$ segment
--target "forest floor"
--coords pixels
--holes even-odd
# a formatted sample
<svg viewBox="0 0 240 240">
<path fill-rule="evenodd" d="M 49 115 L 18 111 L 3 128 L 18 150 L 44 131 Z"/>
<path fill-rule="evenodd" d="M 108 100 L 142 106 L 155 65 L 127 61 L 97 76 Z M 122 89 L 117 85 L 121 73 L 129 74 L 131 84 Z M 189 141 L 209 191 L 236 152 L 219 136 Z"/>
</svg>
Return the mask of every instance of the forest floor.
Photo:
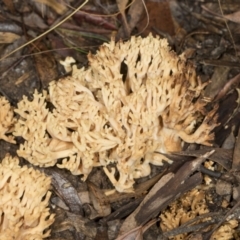
<svg viewBox="0 0 240 240">
<path fill-rule="evenodd" d="M 109 41 L 113 35 L 116 40 L 122 39 L 126 41 L 133 35 L 145 37 L 151 34 L 168 40 L 170 46 L 178 54 L 184 53 L 188 61 L 194 64 L 198 75 L 203 82 L 210 81 L 202 93 L 211 106 L 218 105 L 218 126 L 214 129 L 215 139 L 212 146 L 204 146 L 196 144 L 185 144 L 183 151 L 167 155 L 174 163 L 152 167 L 150 176 L 136 180 L 133 193 L 115 193 L 105 196 L 105 191 L 113 188 L 101 167 L 94 168 L 85 182 L 81 180 L 81 176 L 72 175 L 69 171 L 55 167 L 47 168 L 43 171 L 52 177 L 52 196 L 50 200 L 51 211 L 56 214 L 54 223 L 51 227 L 51 235 L 48 239 L 56 240 L 67 239 L 105 239 L 219 239 L 240 239 L 240 180 L 239 176 L 240 166 L 240 10 L 239 0 L 145 0 L 126 1 L 104 0 L 90 0 L 70 18 L 69 15 L 85 1 L 52 0 L 24 1 L 3 0 L 0 4 L 0 94 L 8 99 L 14 108 L 24 95 L 31 99 L 36 88 L 40 92 L 46 89 L 51 81 L 65 77 L 66 73 L 60 62 L 69 56 L 74 58 L 79 68 L 88 66 L 88 52 L 95 53 L 102 44 Z M 24 139 L 18 138 L 15 146 L 0 139 L 0 159 L 3 159 L 6 153 L 14 155 Z M 161 187 L 169 174 L 175 175 L 165 187 Z M 21 165 L 32 165 L 21 158 Z M 200 162 L 200 166 L 194 169 L 193 165 Z"/>
</svg>

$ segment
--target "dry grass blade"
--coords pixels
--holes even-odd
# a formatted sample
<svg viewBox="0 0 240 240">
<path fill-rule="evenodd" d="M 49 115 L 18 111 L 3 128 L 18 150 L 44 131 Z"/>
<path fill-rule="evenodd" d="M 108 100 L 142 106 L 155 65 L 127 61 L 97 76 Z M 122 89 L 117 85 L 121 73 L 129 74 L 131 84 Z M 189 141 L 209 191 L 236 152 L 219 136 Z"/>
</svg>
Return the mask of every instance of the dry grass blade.
<svg viewBox="0 0 240 240">
<path fill-rule="evenodd" d="M 8 57 L 19 50 L 25 47 L 34 42 L 45 35 L 52 31 L 59 26 L 68 19 L 81 9 L 88 1 L 89 0 L 87 0 L 82 4 L 74 11 L 65 18 L 60 22 L 58 23 L 54 26 L 48 30 L 41 34 L 37 37 L 29 41 L 13 51 L 8 54 L 7 54 L 0 59 L 0 61 L 1 61 L 6 58 Z"/>
<path fill-rule="evenodd" d="M 122 16 L 123 22 L 123 28 L 125 32 L 125 33 L 129 38 L 130 34 L 130 31 L 126 17 L 125 10 L 127 6 L 128 2 L 128 0 L 116 0 L 119 10 Z"/>
<path fill-rule="evenodd" d="M 146 17 L 147 21 L 145 27 L 137 34 L 139 35 L 143 33 L 147 28 L 149 24 L 150 20 L 150 19 L 147 7 L 144 0 L 141 0 L 143 5 L 143 7 L 146 13 Z"/>
<path fill-rule="evenodd" d="M 239 171 L 240 169 L 240 127 L 238 131 L 238 136 L 236 141 L 234 150 L 233 157 L 232 170 L 235 171 Z"/>
<path fill-rule="evenodd" d="M 225 24 L 230 36 L 231 40 L 233 44 L 234 49 L 236 56 L 238 56 L 237 51 L 236 45 L 235 45 L 233 37 L 227 22 L 225 17 L 224 16 L 223 10 L 222 9 L 221 2 L 222 1 L 218 0 L 219 6 L 221 13 L 221 14 L 224 19 Z"/>
</svg>

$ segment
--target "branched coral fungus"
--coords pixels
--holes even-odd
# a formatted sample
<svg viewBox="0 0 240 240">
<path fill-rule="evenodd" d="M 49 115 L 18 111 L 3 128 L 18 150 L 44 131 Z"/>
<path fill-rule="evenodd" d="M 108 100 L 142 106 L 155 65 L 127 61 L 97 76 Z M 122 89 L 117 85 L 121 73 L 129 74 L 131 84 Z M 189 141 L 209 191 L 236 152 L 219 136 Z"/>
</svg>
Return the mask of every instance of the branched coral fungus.
<svg viewBox="0 0 240 240">
<path fill-rule="evenodd" d="M 18 158 L 13 158 L 7 155 L 2 161 L 0 165 L 0 212 L 1 216 L 0 227 L 0 239 L 6 240 L 11 239 L 21 240 L 30 239 L 42 239 L 48 237 L 50 234 L 50 230 L 45 232 L 54 220 L 54 215 L 49 213 L 51 209 L 47 208 L 51 194 L 48 190 L 50 187 L 51 179 L 33 168 L 21 167 L 20 168 Z"/>
<path fill-rule="evenodd" d="M 161 221 L 160 225 L 162 230 L 165 232 L 169 231 L 178 227 L 191 220 L 192 219 L 196 218 L 196 217 L 209 212 L 206 202 L 205 197 L 205 193 L 201 190 L 194 189 L 186 193 L 178 200 L 177 200 L 171 204 L 167 210 L 163 211 L 164 212 L 160 215 Z M 178 240 L 186 238 L 187 234 L 180 234 L 176 236 L 168 239 L 171 239 Z"/>
<path fill-rule="evenodd" d="M 185 230 L 189 230 L 190 228 L 194 229 L 194 226 L 200 225 L 211 219 L 211 215 L 200 218 L 199 216 L 203 216 L 209 212 L 207 201 L 206 193 L 204 190 L 200 190 L 195 188 L 187 192 L 179 199 L 170 204 L 167 209 L 162 212 L 160 216 L 161 221 L 160 226 L 164 233 L 181 227 Z M 222 224 L 218 229 L 214 231 L 210 239 L 211 240 L 228 240 L 233 239 L 234 234 L 236 229 L 238 225 L 238 221 L 234 219 L 231 219 Z M 173 236 L 167 238 L 173 240 L 191 239 L 191 233 L 186 231 L 187 232 Z M 209 232 L 209 228 L 214 228 L 215 225 L 212 225 L 209 223 L 208 227 L 206 228 Z M 203 227 L 202 231 L 206 231 Z M 184 223 L 185 225 L 183 228 Z"/>
<path fill-rule="evenodd" d="M 201 92 L 205 86 L 196 75 L 193 66 L 187 63 L 183 55 L 177 56 L 168 46 L 166 39 L 155 38 L 151 35 L 145 38 L 133 37 L 127 42 L 113 42 L 102 45 L 96 55 L 89 54 L 89 67 L 80 69 L 73 66 L 72 75 L 50 83 L 48 100 L 52 103 L 55 109 L 51 112 L 46 109 L 46 98 L 36 92 L 32 103 L 25 98 L 20 102 L 16 111 L 21 117 L 15 131 L 15 135 L 24 137 L 26 141 L 21 147 L 18 154 L 34 164 L 47 167 L 56 164 L 58 158 L 65 158 L 58 167 L 69 169 L 74 174 L 83 174 L 85 180 L 94 166 L 104 166 L 104 170 L 115 187 L 119 191 L 131 191 L 134 183 L 134 179 L 149 175 L 150 171 L 149 163 L 160 165 L 165 158 L 161 153 L 173 152 L 181 150 L 183 142 L 204 144 L 209 146 L 214 138 L 212 131 L 216 124 L 215 108 L 207 114 Z M 116 168 L 109 169 L 107 165 L 115 162 Z M 34 132 L 27 122 L 33 125 Z M 119 178 L 114 175 L 118 171 Z M 37 121 L 38 114 L 41 118 Z M 23 105 L 25 110 L 21 110 Z"/>
<path fill-rule="evenodd" d="M 8 101 L 5 97 L 0 97 L 0 139 L 2 139 L 6 141 L 11 143 L 15 143 L 15 141 L 13 138 L 13 136 L 6 136 L 7 133 L 12 132 L 14 124 L 16 120 L 13 115 L 15 115 L 14 114 L 13 110 Z"/>
</svg>

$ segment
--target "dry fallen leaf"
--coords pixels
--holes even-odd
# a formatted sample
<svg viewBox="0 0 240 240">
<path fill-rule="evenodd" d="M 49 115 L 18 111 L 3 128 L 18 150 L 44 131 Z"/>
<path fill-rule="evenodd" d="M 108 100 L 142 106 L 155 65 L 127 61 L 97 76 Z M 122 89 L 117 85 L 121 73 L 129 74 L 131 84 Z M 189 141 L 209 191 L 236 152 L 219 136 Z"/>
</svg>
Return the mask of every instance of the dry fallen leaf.
<svg viewBox="0 0 240 240">
<path fill-rule="evenodd" d="M 236 11 L 238 12 L 235 12 L 231 14 L 224 15 L 225 18 L 231 21 L 236 23 L 240 23 L 240 11 Z"/>
<path fill-rule="evenodd" d="M 154 33 L 153 28 L 157 30 L 159 33 L 163 33 L 168 34 L 171 36 L 173 36 L 175 32 L 173 19 L 172 16 L 169 4 L 169 1 L 163 0 L 161 1 L 145 1 L 146 3 L 146 7 L 148 12 L 149 18 L 149 24 L 148 22 L 147 15 L 144 11 L 144 15 L 137 25 L 137 27 L 140 31 L 144 30 L 143 35 L 143 36 L 147 36 L 150 32 Z M 146 26 L 147 22 L 148 24 L 146 28 Z"/>
<path fill-rule="evenodd" d="M 13 2 L 13 0 L 3 0 L 3 2 L 10 11 L 12 13 L 16 12 L 15 11 L 15 8 Z"/>
<path fill-rule="evenodd" d="M 130 7 L 128 11 L 128 16 L 130 20 L 131 18 L 131 21 L 129 23 L 129 28 L 130 32 L 135 28 L 142 16 L 142 14 L 144 11 L 144 6 L 142 0 L 135 0 L 131 6 Z"/>
<path fill-rule="evenodd" d="M 67 11 L 67 7 L 62 3 L 55 0 L 37 0 L 35 1 L 46 5 L 50 7 L 59 14 L 61 15 L 62 14 L 66 12 Z"/>
<path fill-rule="evenodd" d="M 11 43 L 20 38 L 20 36 L 14 33 L 8 32 L 0 32 L 0 44 L 9 43 Z"/>
</svg>

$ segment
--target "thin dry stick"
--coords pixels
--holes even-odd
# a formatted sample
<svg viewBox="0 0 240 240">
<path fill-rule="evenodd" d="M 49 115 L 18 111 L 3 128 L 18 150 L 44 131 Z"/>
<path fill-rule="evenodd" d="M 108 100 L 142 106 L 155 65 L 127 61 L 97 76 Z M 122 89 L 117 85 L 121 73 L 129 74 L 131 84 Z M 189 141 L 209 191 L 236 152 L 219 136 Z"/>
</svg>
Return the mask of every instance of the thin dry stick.
<svg viewBox="0 0 240 240">
<path fill-rule="evenodd" d="M 232 42 L 234 47 L 234 52 L 235 50 L 236 57 L 238 57 L 237 52 L 236 45 L 235 45 L 233 37 L 228 25 L 226 18 L 224 17 L 223 10 L 222 9 L 220 0 L 218 0 L 220 11 L 225 23 L 226 27 L 228 31 Z"/>
<path fill-rule="evenodd" d="M 147 7 L 144 0 L 141 0 L 145 10 L 147 18 L 147 21 L 146 26 L 136 35 L 139 35 L 145 31 L 149 24 L 149 15 Z"/>
<path fill-rule="evenodd" d="M 7 57 L 8 57 L 19 50 L 30 44 L 34 42 L 40 38 L 47 34 L 59 26 L 68 19 L 72 16 L 84 6 L 88 1 L 89 0 L 84 0 L 86 1 L 82 4 L 74 11 L 60 22 L 58 23 L 54 26 L 37 37 L 24 44 L 11 52 L 3 56 L 0 60 L 1 61 Z"/>
</svg>

